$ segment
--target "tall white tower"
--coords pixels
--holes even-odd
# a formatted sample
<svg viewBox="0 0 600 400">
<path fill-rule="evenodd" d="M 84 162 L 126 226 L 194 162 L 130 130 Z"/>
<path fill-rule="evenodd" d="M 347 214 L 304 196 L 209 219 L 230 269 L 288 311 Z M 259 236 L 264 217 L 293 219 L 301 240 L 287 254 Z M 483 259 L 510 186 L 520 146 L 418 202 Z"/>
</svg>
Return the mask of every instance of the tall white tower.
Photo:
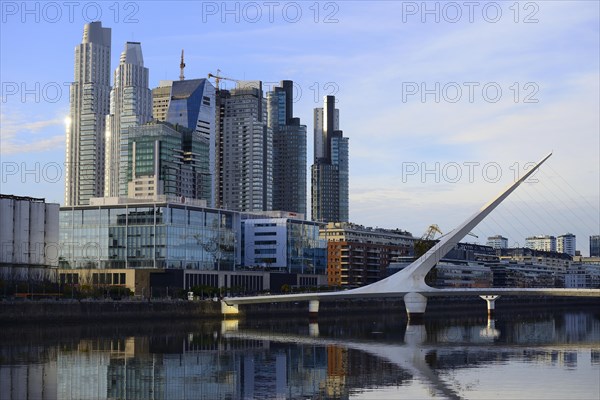
<svg viewBox="0 0 600 400">
<path fill-rule="evenodd" d="M 109 112 L 110 82 L 110 63 L 111 29 L 102 27 L 101 22 L 93 22 L 85 25 L 82 43 L 75 47 L 74 80 L 70 88 L 70 114 L 67 126 L 66 139 L 65 206 L 88 204 L 91 197 L 101 197 L 104 193 L 104 151 L 105 117 Z"/>
<path fill-rule="evenodd" d="M 138 126 L 149 122 L 152 118 L 152 94 L 149 88 L 149 71 L 144 66 L 141 46 L 140 42 L 127 42 L 120 58 L 120 62 L 114 73 L 114 86 L 110 94 L 110 114 L 106 116 L 104 191 L 104 197 L 127 196 L 127 172 L 126 167 L 128 163 L 128 128 L 132 126 Z"/>
</svg>

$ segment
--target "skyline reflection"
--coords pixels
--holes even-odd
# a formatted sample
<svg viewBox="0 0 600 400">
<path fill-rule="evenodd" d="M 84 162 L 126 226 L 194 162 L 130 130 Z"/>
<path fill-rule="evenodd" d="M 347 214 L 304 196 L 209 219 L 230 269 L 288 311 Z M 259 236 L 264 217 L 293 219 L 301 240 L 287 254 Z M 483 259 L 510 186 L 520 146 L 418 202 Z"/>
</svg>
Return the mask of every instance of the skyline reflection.
<svg viewBox="0 0 600 400">
<path fill-rule="evenodd" d="M 370 395 L 381 398 L 406 397 L 480 398 L 488 392 L 509 394 L 517 387 L 530 398 L 594 397 L 600 389 L 597 377 L 600 373 L 600 317 L 592 311 L 543 313 L 526 316 L 503 314 L 492 320 L 470 317 L 446 319 L 427 319 L 423 325 L 408 325 L 403 317 L 395 315 L 384 317 L 323 318 L 317 323 L 303 319 L 233 320 L 197 323 L 120 324 L 94 327 L 77 325 L 60 326 L 3 327 L 0 340 L 0 399 L 237 399 L 270 398 L 285 399 L 308 398 L 345 399 Z M 502 372 L 502 378 L 490 384 L 483 383 L 495 371 Z"/>
</svg>

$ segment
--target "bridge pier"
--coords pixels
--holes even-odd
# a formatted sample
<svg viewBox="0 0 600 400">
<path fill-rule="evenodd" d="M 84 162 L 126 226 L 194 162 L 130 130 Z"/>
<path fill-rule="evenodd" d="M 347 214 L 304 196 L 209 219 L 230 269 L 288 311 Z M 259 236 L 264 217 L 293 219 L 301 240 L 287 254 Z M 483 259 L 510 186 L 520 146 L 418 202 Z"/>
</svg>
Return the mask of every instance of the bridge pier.
<svg viewBox="0 0 600 400">
<path fill-rule="evenodd" d="M 319 300 L 310 300 L 309 303 L 309 316 L 311 317 L 315 317 L 318 315 L 319 309 Z"/>
<path fill-rule="evenodd" d="M 232 316 L 237 316 L 239 313 L 239 306 L 236 304 L 232 305 L 228 305 L 226 302 L 221 300 L 221 312 L 225 317 Z"/>
<path fill-rule="evenodd" d="M 499 298 L 501 296 L 499 295 L 480 295 L 480 299 L 481 298 L 486 301 L 487 305 L 488 316 L 493 316 L 495 312 L 495 300 Z"/>
<path fill-rule="evenodd" d="M 426 309 L 427 303 L 427 297 L 424 296 L 418 293 L 409 293 L 404 296 L 404 301 L 407 314 L 409 320 L 417 321 L 422 320 Z"/>
</svg>

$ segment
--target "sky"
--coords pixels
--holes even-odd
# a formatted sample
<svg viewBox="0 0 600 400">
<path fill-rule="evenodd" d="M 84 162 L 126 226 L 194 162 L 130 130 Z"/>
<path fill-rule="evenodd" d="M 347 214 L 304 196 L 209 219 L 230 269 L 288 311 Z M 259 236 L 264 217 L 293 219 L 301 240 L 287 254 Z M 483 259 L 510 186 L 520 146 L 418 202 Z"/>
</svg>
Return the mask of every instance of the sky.
<svg viewBox="0 0 600 400">
<path fill-rule="evenodd" d="M 432 223 L 448 233 L 549 152 L 554 153 L 530 182 L 525 183 L 479 225 L 465 241 L 485 244 L 487 236 L 501 234 L 509 239 L 509 245 L 522 246 L 530 235 L 575 233 L 578 247 L 585 256 L 589 251 L 588 236 L 600 233 L 600 3 L 595 1 L 475 2 L 349 1 L 325 2 L 264 1 L 252 2 L 133 1 L 115 2 L 32 2 L 2 1 L 0 33 L 0 135 L 1 193 L 45 198 L 49 202 L 64 203 L 65 118 L 69 109 L 68 84 L 73 78 L 74 48 L 81 41 L 84 24 L 95 20 L 112 29 L 112 70 L 116 69 L 125 41 L 140 41 L 152 89 L 163 79 L 178 79 L 181 49 L 185 49 L 186 79 L 204 78 L 210 72 L 235 79 L 261 80 L 266 88 L 286 78 L 296 82 L 294 113 L 308 128 L 308 170 L 313 159 L 313 108 L 322 106 L 323 95 L 335 95 L 340 113 L 340 126 L 350 143 L 350 221 L 367 226 L 405 229 L 420 237 Z M 222 87 L 233 88 L 235 83 L 222 80 Z"/>
</svg>

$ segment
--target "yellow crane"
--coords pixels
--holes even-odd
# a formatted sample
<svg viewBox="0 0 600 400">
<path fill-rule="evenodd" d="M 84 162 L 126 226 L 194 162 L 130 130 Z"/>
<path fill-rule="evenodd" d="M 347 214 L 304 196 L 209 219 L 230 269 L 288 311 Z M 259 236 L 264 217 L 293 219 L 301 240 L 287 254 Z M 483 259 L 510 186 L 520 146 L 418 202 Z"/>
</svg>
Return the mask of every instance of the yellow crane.
<svg viewBox="0 0 600 400">
<path fill-rule="evenodd" d="M 425 240 L 429 241 L 434 239 L 436 233 L 438 233 L 443 236 L 443 232 L 442 232 L 437 224 L 431 224 L 421 238 L 421 240 Z"/>
<path fill-rule="evenodd" d="M 221 71 L 222 70 L 218 69 L 217 70 L 216 74 L 208 73 L 208 78 L 215 78 L 215 86 L 217 90 L 220 90 L 220 82 L 221 80 L 225 80 L 232 81 L 237 83 L 239 80 L 222 76 L 220 75 Z"/>
</svg>

